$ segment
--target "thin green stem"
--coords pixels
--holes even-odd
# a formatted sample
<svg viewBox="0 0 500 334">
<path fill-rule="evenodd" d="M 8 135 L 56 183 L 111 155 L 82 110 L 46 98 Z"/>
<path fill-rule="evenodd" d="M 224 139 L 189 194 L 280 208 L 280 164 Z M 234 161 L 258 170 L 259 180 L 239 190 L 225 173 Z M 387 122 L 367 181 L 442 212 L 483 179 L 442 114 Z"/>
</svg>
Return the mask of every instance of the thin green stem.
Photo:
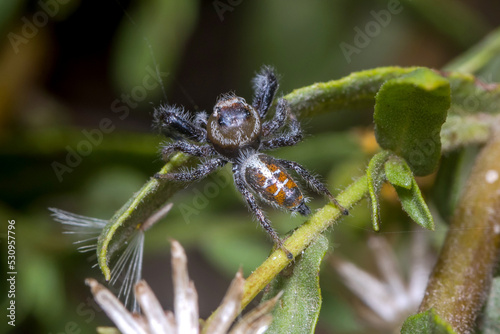
<svg viewBox="0 0 500 334">
<path fill-rule="evenodd" d="M 336 205 L 328 204 L 318 211 L 306 222 L 299 227 L 285 242 L 285 246 L 295 257 L 299 254 L 326 229 L 342 218 L 341 212 Z M 277 249 L 246 279 L 242 304 L 242 308 L 246 307 L 257 295 L 262 289 L 291 262 L 281 249 Z M 363 175 L 340 194 L 336 197 L 340 204 L 346 208 L 351 208 L 365 197 L 368 193 L 367 175 Z M 219 310 L 217 309 L 209 319 L 213 317 Z"/>
</svg>

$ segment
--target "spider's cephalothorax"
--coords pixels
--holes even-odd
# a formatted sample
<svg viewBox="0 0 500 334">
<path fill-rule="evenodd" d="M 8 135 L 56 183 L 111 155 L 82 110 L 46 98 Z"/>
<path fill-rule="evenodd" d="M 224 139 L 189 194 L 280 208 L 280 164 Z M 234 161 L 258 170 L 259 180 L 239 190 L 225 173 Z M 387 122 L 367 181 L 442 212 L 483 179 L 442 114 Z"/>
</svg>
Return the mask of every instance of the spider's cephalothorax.
<svg viewBox="0 0 500 334">
<path fill-rule="evenodd" d="M 232 159 L 239 158 L 241 150 L 249 149 L 258 150 L 260 145 L 260 140 L 262 128 L 260 116 L 254 108 L 246 103 L 244 99 L 236 96 L 227 96 L 220 99 L 215 106 L 213 112 L 208 119 L 207 124 L 207 138 L 215 150 L 222 155 Z"/>
<path fill-rule="evenodd" d="M 155 122 L 167 133 L 178 140 L 164 146 L 161 153 L 166 157 L 172 153 L 178 151 L 198 157 L 207 159 L 192 171 L 154 175 L 158 178 L 179 181 L 194 181 L 202 178 L 229 162 L 233 165 L 232 170 L 236 187 L 242 194 L 251 210 L 278 246 L 282 248 L 290 260 L 293 256 L 285 247 L 257 202 L 257 198 L 276 207 L 305 215 L 311 212 L 299 187 L 286 170 L 293 170 L 306 181 L 308 185 L 316 191 L 327 196 L 344 214 L 348 214 L 347 210 L 340 205 L 326 187 L 308 171 L 296 162 L 274 158 L 259 152 L 280 147 L 296 145 L 302 138 L 302 132 L 299 123 L 290 111 L 285 99 L 278 100 L 274 117 L 269 120 L 264 120 L 266 115 L 272 104 L 278 85 L 276 76 L 272 68 L 264 67 L 254 80 L 255 96 L 252 105 L 247 104 L 244 99 L 231 94 L 223 95 L 217 102 L 210 116 L 203 112 L 198 114 L 193 121 L 182 109 L 170 106 L 163 106 L 155 110 Z M 288 130 L 282 133 L 275 133 L 286 126 Z"/>
</svg>

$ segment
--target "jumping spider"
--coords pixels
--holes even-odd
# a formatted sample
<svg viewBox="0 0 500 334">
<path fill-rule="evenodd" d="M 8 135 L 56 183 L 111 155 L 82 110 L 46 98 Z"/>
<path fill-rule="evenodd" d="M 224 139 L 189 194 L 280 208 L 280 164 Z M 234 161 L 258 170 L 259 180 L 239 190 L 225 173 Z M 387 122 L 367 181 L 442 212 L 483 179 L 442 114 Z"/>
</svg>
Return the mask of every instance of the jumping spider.
<svg viewBox="0 0 500 334">
<path fill-rule="evenodd" d="M 306 181 L 309 186 L 317 192 L 326 195 L 346 216 L 349 212 L 339 204 L 324 184 L 319 181 L 308 171 L 296 162 L 278 159 L 262 153 L 263 151 L 297 144 L 303 137 L 300 124 L 290 111 L 287 101 L 281 98 L 278 100 L 274 117 L 269 120 L 263 120 L 272 104 L 278 85 L 277 77 L 271 67 L 263 67 L 261 71 L 253 80 L 255 95 L 252 105 L 247 104 L 244 99 L 233 94 L 226 94 L 219 98 L 210 116 L 204 112 L 199 113 L 193 120 L 182 109 L 172 106 L 162 106 L 155 110 L 154 117 L 157 124 L 170 135 L 177 135 L 177 140 L 165 146 L 161 153 L 166 157 L 177 151 L 201 158 L 206 158 L 195 170 L 177 173 L 155 174 L 155 178 L 176 181 L 193 181 L 203 178 L 228 162 L 232 163 L 232 168 L 235 185 L 262 226 L 270 235 L 278 247 L 282 248 L 290 260 L 294 257 L 286 248 L 257 202 L 256 197 L 278 208 L 300 213 L 305 216 L 311 213 L 300 188 L 288 173 L 286 169 L 292 169 Z M 285 126 L 289 118 L 288 129 L 285 133 L 276 133 Z"/>
</svg>

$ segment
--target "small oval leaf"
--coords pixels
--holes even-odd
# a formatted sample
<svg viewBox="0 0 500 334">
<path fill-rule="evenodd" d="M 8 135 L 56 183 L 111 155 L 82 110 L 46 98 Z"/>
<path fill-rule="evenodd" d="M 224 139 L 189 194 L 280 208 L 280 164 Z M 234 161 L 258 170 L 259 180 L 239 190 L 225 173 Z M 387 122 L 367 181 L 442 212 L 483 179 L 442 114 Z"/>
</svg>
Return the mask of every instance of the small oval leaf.
<svg viewBox="0 0 500 334">
<path fill-rule="evenodd" d="M 433 230 L 435 229 L 433 218 L 430 212 L 428 207 L 423 198 L 417 183 L 415 179 L 412 176 L 412 185 L 410 189 L 408 189 L 395 185 L 393 185 L 397 193 L 402 205 L 403 210 L 408 214 L 413 221 L 425 228 L 429 230 Z"/>
<path fill-rule="evenodd" d="M 397 156 L 393 156 L 384 164 L 386 179 L 393 185 L 405 188 L 406 189 L 411 189 L 412 186 L 413 174 L 410 169 L 406 162 Z"/>
<path fill-rule="evenodd" d="M 374 118 L 377 141 L 382 148 L 392 151 L 406 160 L 414 173 L 419 176 L 429 174 L 434 171 L 437 167 L 441 152 L 440 129 L 446 118 L 447 112 L 450 107 L 450 82 L 430 69 L 421 68 L 401 77 L 389 80 L 383 84 L 376 96 L 376 100 Z"/>
</svg>

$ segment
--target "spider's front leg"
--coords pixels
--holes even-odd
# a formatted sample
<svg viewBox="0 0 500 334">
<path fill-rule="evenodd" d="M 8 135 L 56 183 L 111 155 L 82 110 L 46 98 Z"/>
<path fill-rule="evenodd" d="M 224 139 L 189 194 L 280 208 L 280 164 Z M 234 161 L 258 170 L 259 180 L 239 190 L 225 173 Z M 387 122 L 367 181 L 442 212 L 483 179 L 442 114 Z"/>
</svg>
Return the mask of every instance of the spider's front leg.
<svg viewBox="0 0 500 334">
<path fill-rule="evenodd" d="M 187 172 L 183 172 L 162 174 L 155 174 L 154 178 L 160 179 L 164 179 L 176 181 L 182 181 L 186 182 L 195 181 L 207 176 L 218 168 L 223 166 L 228 162 L 224 160 L 219 158 L 208 160 L 201 164 L 195 169 Z"/>
<path fill-rule="evenodd" d="M 161 106 L 154 110 L 154 118 L 155 122 L 159 127 L 167 130 L 172 129 L 184 136 L 195 141 L 203 143 L 207 142 L 207 134 L 205 129 L 191 122 L 189 114 L 178 107 L 170 106 Z"/>
<path fill-rule="evenodd" d="M 252 105 L 257 111 L 262 119 L 264 118 L 273 101 L 275 93 L 278 88 L 278 81 L 273 69 L 274 68 L 265 65 L 253 80 L 255 95 Z"/>
<path fill-rule="evenodd" d="M 204 145 L 200 146 L 181 140 L 180 140 L 175 142 L 168 144 L 163 147 L 161 151 L 163 157 L 166 158 L 175 152 L 180 152 L 184 153 L 198 157 L 207 157 L 215 155 L 217 153 L 212 146 L 208 145 Z"/>
<path fill-rule="evenodd" d="M 285 160 L 278 159 L 279 162 L 288 169 L 292 169 L 296 171 L 309 185 L 312 189 L 321 194 L 325 194 L 330 200 L 332 202 L 338 207 L 343 215 L 348 215 L 349 211 L 340 204 L 335 198 L 324 184 L 315 177 L 306 169 L 299 164 L 293 161 Z"/>
<path fill-rule="evenodd" d="M 290 113 L 290 109 L 287 101 L 282 98 L 280 98 L 277 105 L 276 110 L 274 117 L 270 120 L 265 122 L 262 127 L 262 136 L 266 137 L 284 126 L 287 118 Z"/>
<path fill-rule="evenodd" d="M 293 254 L 289 250 L 284 247 L 283 242 L 271 225 L 270 221 L 269 221 L 260 208 L 255 198 L 248 188 L 244 179 L 239 170 L 238 166 L 233 165 L 233 171 L 234 181 L 238 191 L 242 194 L 246 201 L 249 208 L 255 215 L 259 221 L 261 225 L 271 237 L 276 245 L 283 250 L 289 260 L 293 259 Z"/>
<path fill-rule="evenodd" d="M 293 146 L 299 142 L 303 139 L 303 135 L 302 130 L 300 124 L 296 119 L 294 115 L 288 114 L 291 121 L 289 127 L 289 131 L 279 136 L 266 140 L 262 141 L 261 148 L 263 150 L 268 150 L 286 146 Z"/>
</svg>

